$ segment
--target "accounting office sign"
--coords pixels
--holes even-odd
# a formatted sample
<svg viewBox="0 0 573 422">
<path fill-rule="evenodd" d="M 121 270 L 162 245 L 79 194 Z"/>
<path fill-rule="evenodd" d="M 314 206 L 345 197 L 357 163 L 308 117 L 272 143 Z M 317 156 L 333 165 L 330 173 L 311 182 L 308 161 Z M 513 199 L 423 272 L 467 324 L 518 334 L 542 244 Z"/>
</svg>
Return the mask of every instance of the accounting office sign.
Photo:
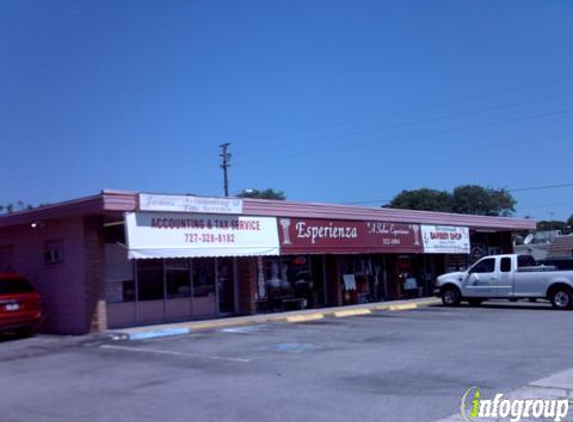
<svg viewBox="0 0 573 422">
<path fill-rule="evenodd" d="M 137 212 L 125 214 L 129 259 L 152 258 L 217 257 L 228 256 L 242 256 L 279 255 L 279 246 L 276 218 L 272 217 L 256 217 L 210 214 L 171 213 L 149 212 Z"/>
<path fill-rule="evenodd" d="M 228 214 L 241 214 L 243 210 L 243 200 L 239 198 L 205 197 L 186 195 L 153 194 L 142 193 L 139 196 L 139 211 L 146 211 L 171 212 L 182 212 Z"/>
</svg>

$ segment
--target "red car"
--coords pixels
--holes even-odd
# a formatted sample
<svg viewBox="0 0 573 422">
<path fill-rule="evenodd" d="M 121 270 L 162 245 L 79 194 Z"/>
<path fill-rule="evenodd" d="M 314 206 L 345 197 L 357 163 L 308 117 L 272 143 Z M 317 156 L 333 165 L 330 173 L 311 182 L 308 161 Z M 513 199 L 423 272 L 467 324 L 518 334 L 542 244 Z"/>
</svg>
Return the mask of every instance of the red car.
<svg viewBox="0 0 573 422">
<path fill-rule="evenodd" d="M 40 297 L 28 280 L 17 274 L 4 273 L 0 273 L 0 332 L 8 331 L 28 335 L 32 333 L 35 326 L 40 320 L 42 315 Z"/>
</svg>

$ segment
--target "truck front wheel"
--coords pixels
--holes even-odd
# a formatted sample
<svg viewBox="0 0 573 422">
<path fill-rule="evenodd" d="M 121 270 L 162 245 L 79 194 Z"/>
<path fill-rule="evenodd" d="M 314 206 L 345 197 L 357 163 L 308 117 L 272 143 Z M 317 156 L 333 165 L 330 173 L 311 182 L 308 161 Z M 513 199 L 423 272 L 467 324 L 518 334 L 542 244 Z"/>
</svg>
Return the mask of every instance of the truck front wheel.
<svg viewBox="0 0 573 422">
<path fill-rule="evenodd" d="M 573 297 L 571 289 L 566 287 L 559 286 L 553 289 L 552 289 L 549 295 L 549 298 L 554 308 L 560 310 L 567 310 L 573 308 Z"/>
<path fill-rule="evenodd" d="M 461 294 L 458 288 L 454 286 L 445 286 L 442 290 L 441 295 L 442 301 L 445 306 L 458 306 L 461 301 Z"/>
</svg>

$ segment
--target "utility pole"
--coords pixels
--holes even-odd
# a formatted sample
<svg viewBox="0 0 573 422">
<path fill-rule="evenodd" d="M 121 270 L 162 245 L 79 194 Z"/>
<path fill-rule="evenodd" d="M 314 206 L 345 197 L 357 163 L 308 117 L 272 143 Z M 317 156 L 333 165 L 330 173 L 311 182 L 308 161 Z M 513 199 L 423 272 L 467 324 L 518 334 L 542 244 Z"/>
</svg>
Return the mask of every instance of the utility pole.
<svg viewBox="0 0 573 422">
<path fill-rule="evenodd" d="M 225 198 L 229 196 L 228 170 L 230 166 L 229 160 L 230 162 L 231 155 L 228 151 L 229 145 L 231 144 L 227 142 L 220 145 L 221 151 L 220 157 L 222 157 L 222 164 L 219 166 L 223 169 L 224 179 L 224 192 Z"/>
</svg>

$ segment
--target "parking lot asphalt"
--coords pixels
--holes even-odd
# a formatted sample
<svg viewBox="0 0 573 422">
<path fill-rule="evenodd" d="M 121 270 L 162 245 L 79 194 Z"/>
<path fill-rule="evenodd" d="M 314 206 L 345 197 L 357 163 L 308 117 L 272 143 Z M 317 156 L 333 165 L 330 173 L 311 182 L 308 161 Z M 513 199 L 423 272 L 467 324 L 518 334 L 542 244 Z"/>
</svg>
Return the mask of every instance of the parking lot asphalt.
<svg viewBox="0 0 573 422">
<path fill-rule="evenodd" d="M 456 413 L 463 393 L 472 386 L 499 391 L 510 391 L 533 381 L 573 367 L 572 342 L 570 332 L 573 313 L 554 311 L 544 304 L 517 304 L 493 303 L 477 308 L 447 308 L 436 306 L 398 312 L 380 312 L 344 318 L 328 318 L 300 323 L 273 323 L 216 329 L 174 337 L 135 341 L 83 341 L 77 338 L 39 337 L 0 342 L 0 422 L 201 421 L 374 421 L 433 421 Z"/>
</svg>

